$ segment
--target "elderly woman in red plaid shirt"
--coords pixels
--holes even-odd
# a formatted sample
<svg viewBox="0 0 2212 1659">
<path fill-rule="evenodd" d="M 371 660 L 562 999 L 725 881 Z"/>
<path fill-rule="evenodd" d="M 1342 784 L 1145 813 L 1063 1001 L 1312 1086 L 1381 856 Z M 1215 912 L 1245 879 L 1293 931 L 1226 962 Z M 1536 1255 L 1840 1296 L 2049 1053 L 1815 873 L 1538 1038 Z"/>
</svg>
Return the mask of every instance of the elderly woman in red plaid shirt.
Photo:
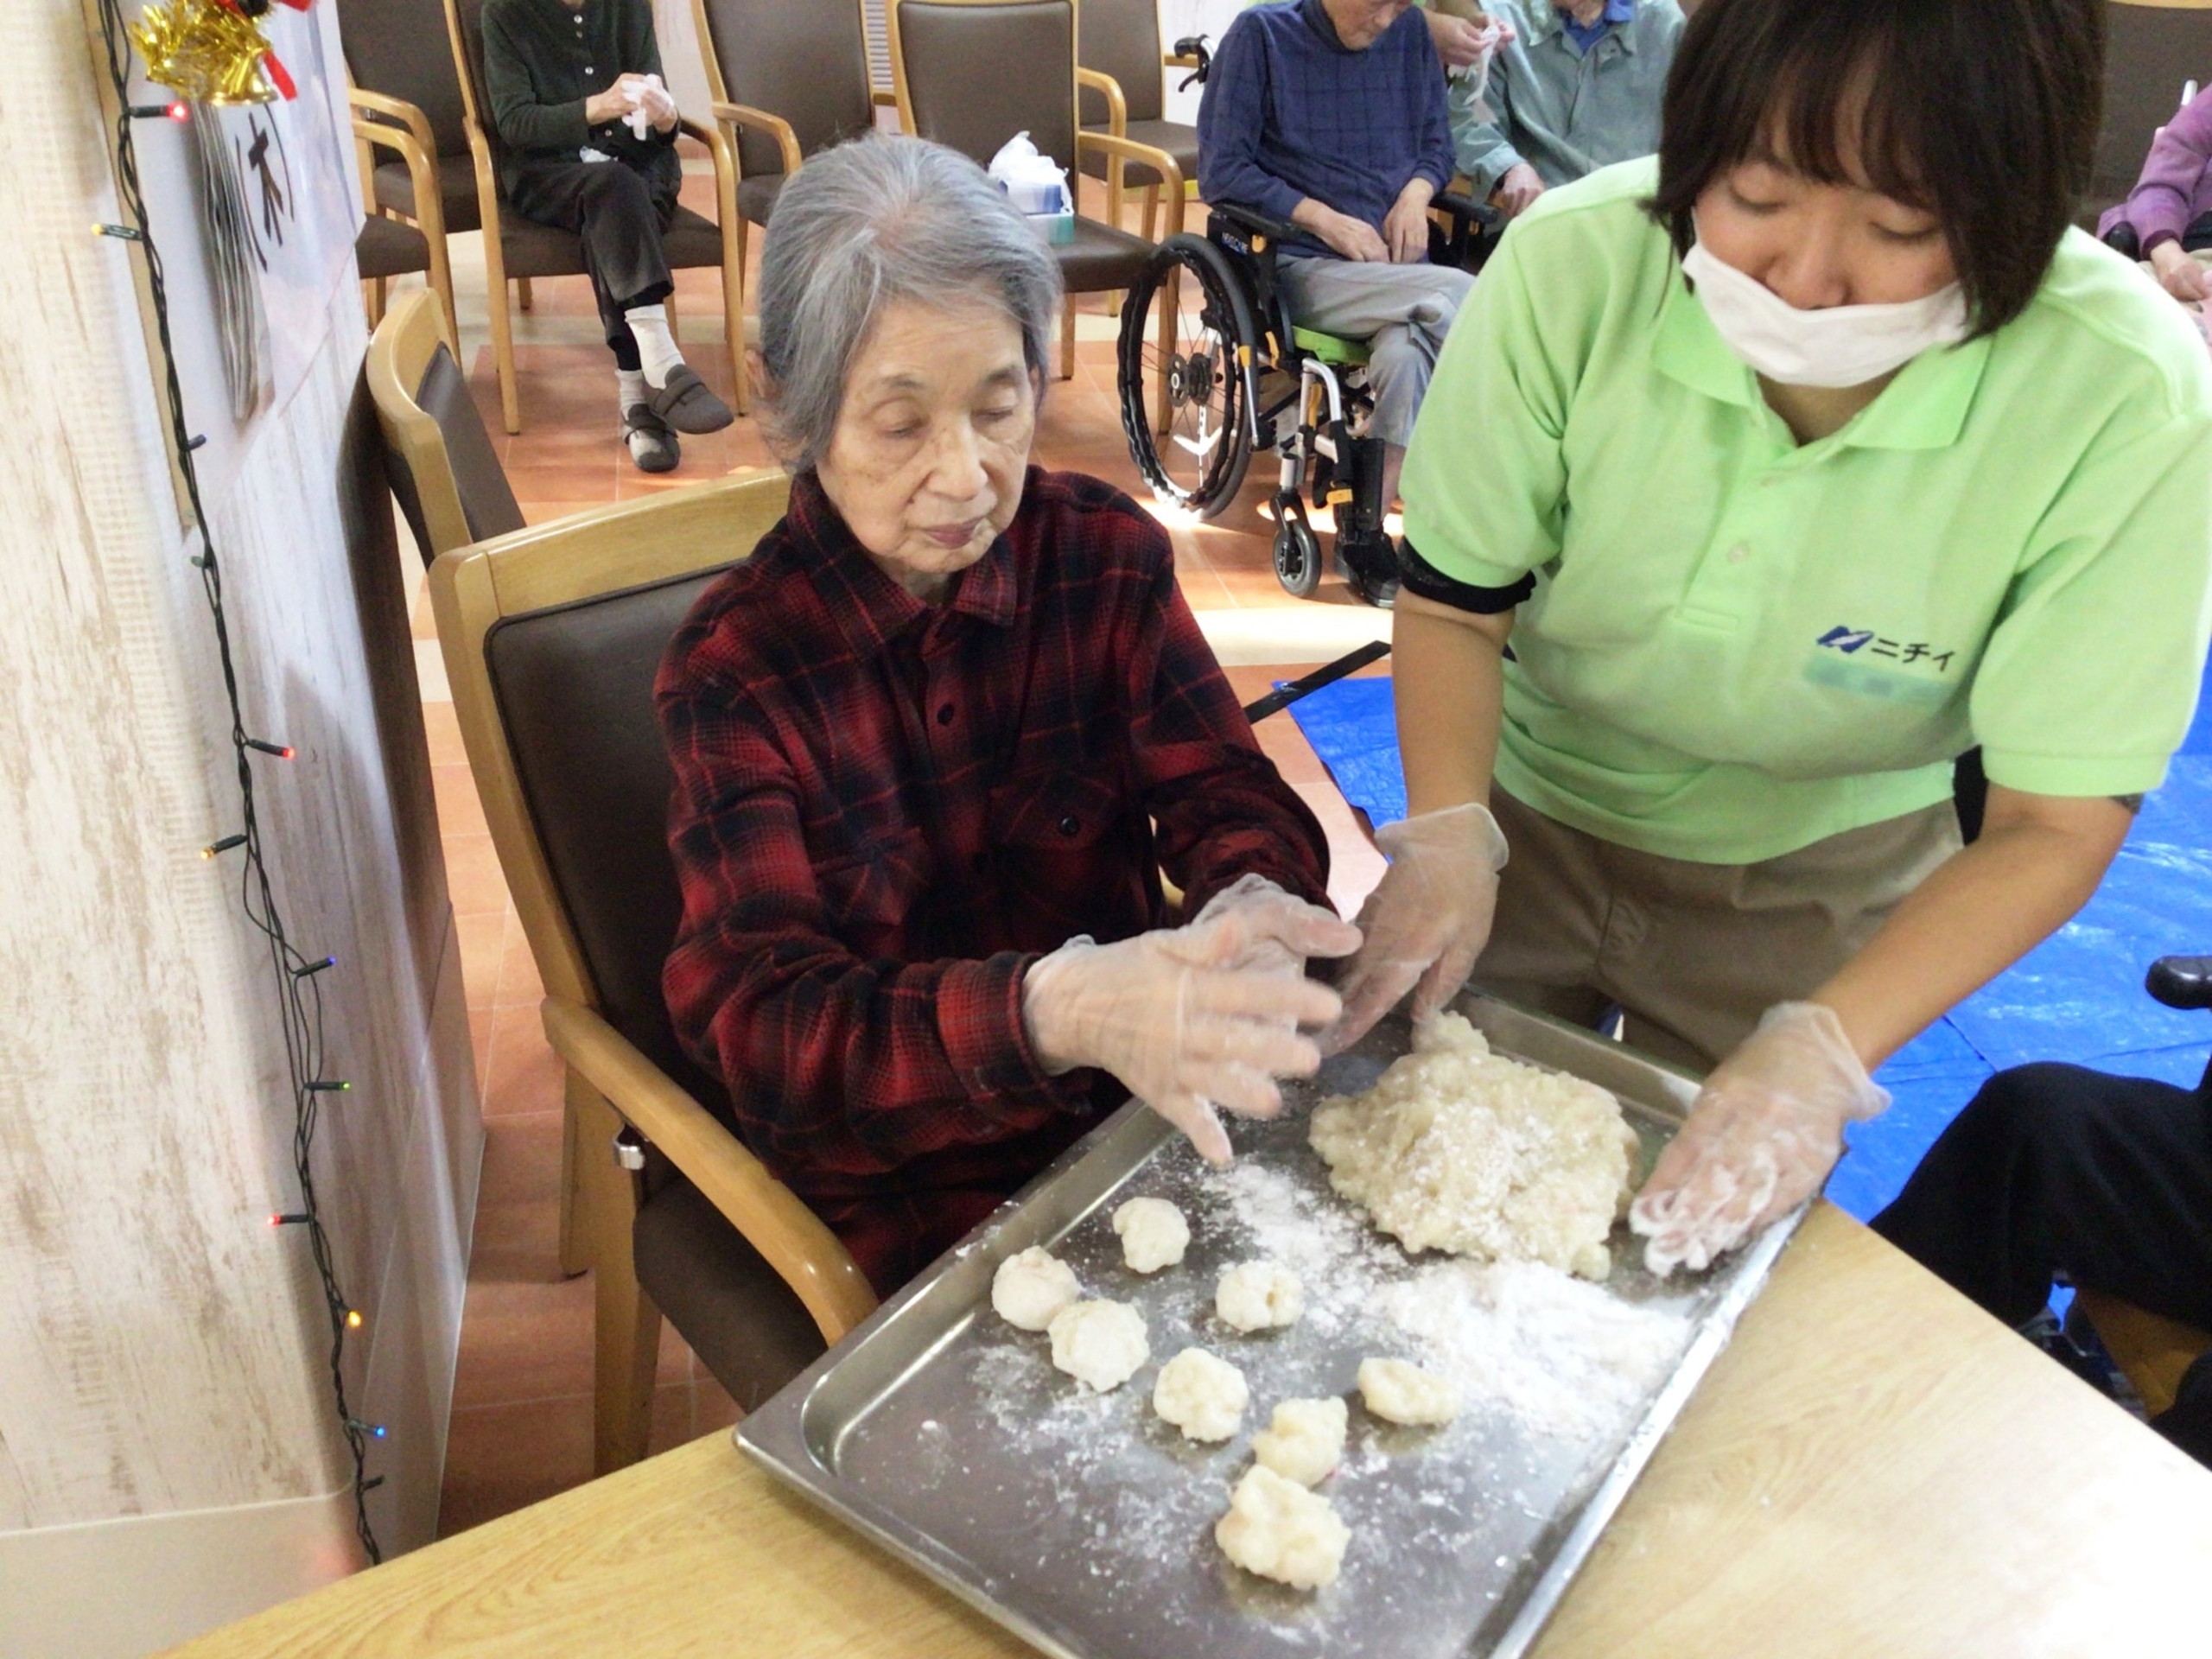
<svg viewBox="0 0 2212 1659">
<path fill-rule="evenodd" d="M 795 477 L 788 517 L 702 598 L 671 644 L 656 690 L 677 779 L 671 830 L 684 912 L 664 983 L 677 1030 L 692 1056 L 726 1082 L 744 1141 L 840 1234 L 880 1293 L 907 1279 L 1131 1093 L 1173 1122 L 1214 1162 L 1230 1155 L 1215 1108 L 1259 1116 L 1280 1109 L 1276 1077 L 1311 1074 L 1320 1058 L 1310 1036 L 1339 1011 L 1335 993 L 1304 976 L 1306 958 L 1349 954 L 1360 936 L 1325 907 L 1326 843 L 1314 818 L 1266 760 L 1177 588 L 1168 537 L 1124 494 L 1095 480 L 1028 467 L 1059 279 L 1041 240 L 976 167 L 951 151 L 909 138 L 868 138 L 813 158 L 782 191 L 764 255 L 756 375 L 771 435 Z M 1162 897 L 1161 870 L 1183 890 L 1191 921 L 1179 925 Z"/>
</svg>

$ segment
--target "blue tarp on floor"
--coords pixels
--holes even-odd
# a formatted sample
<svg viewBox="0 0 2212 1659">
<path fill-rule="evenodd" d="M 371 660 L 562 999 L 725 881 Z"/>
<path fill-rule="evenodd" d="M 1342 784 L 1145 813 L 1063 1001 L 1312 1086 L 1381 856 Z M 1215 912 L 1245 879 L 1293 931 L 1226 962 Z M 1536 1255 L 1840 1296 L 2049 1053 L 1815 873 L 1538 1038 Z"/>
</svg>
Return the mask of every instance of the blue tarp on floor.
<svg viewBox="0 0 2212 1659">
<path fill-rule="evenodd" d="M 2163 954 L 2212 954 L 2212 699 L 2206 700 L 2166 785 L 2146 802 L 2128 841 L 2098 893 L 2075 920 L 1891 1058 L 1878 1075 L 1895 1096 L 1891 1111 L 1852 1132 L 1850 1148 L 1827 1189 L 1838 1205 L 1864 1219 L 1887 1203 L 1943 1128 L 1993 1071 L 2032 1060 L 2062 1060 L 2193 1086 L 2212 1050 L 2212 1016 L 2166 1010 L 2142 991 L 2144 970 Z M 1378 825 L 1406 816 L 1405 785 L 1398 755 L 1389 678 L 1344 679 L 1293 704 L 1292 714 L 1349 801 Z"/>
</svg>

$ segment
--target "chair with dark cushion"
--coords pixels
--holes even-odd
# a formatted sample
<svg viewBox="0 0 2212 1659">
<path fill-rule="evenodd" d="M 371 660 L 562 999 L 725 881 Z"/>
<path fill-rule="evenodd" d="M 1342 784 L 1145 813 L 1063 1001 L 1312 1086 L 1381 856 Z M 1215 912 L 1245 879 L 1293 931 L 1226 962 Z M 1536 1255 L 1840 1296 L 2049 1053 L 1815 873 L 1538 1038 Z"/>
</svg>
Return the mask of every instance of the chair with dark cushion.
<svg viewBox="0 0 2212 1659">
<path fill-rule="evenodd" d="M 767 226 L 781 187 L 808 156 L 874 128 L 874 114 L 865 17 L 860 0 L 816 0 L 796 5 L 786 0 L 691 0 L 715 118 L 734 139 L 738 164 L 736 248 L 740 311 L 750 225 Z M 739 411 L 747 409 L 747 388 L 741 374 L 737 385 Z"/>
<path fill-rule="evenodd" d="M 458 332 L 442 208 L 435 191 L 434 159 L 412 131 L 420 112 L 377 93 L 351 87 L 348 95 L 355 137 L 369 161 L 364 180 L 367 211 L 356 243 L 358 275 L 370 292 L 368 319 L 372 327 L 381 322 L 391 278 L 420 271 L 439 301 L 448 349 L 458 353 Z M 419 219 L 403 218 L 380 209 L 373 196 L 376 150 L 392 149 L 412 179 L 422 207 Z"/>
<path fill-rule="evenodd" d="M 2157 130 L 2173 118 L 2186 80 L 2212 80 L 2212 9 L 2140 3 L 2136 0 L 2107 0 L 2106 76 L 2102 120 L 2089 190 L 2082 205 L 2081 222 L 2091 227 L 2104 211 L 2127 198 L 2136 183 Z"/>
<path fill-rule="evenodd" d="M 491 119 L 483 71 L 482 0 L 444 0 L 452 60 L 461 73 L 464 130 L 472 160 L 484 239 L 487 298 L 505 429 L 519 433 L 522 426 L 506 291 L 506 278 L 582 276 L 587 271 L 581 239 L 573 233 L 531 222 L 506 205 L 499 179 L 500 143 Z M 671 269 L 721 268 L 728 359 L 734 385 L 741 377 L 743 344 L 735 160 L 724 132 L 684 118 L 680 130 L 707 146 L 713 159 L 717 193 L 716 221 L 680 206 L 663 240 Z M 676 320 L 673 295 L 668 302 L 671 327 Z"/>
<path fill-rule="evenodd" d="M 431 295 L 423 292 L 404 296 L 379 323 L 368 348 L 365 372 L 385 436 L 391 483 L 426 564 L 445 551 L 524 527 L 524 520 L 465 379 L 439 333 Z"/>
<path fill-rule="evenodd" d="M 339 19 L 346 64 L 357 88 L 407 105 L 413 116 L 391 116 L 393 123 L 405 126 L 430 158 L 444 226 L 449 233 L 480 229 L 474 165 L 465 130 L 463 99 L 445 29 L 442 0 L 341 0 Z M 396 148 L 379 142 L 391 154 L 377 157 L 372 187 L 375 205 L 420 226 L 417 178 Z"/>
<path fill-rule="evenodd" d="M 1077 0 L 891 0 L 888 20 L 898 106 L 905 130 L 957 149 L 984 166 L 1008 140 L 1025 130 L 1037 148 L 1076 179 L 1086 156 L 1141 163 L 1160 178 L 1167 200 L 1167 235 L 1181 232 L 1184 211 L 1184 170 L 1173 156 L 1158 149 L 1078 126 Z M 1155 249 L 1152 241 L 1078 213 L 1072 242 L 1053 247 L 1069 295 L 1125 289 L 1134 285 Z M 1061 377 L 1073 373 L 1074 312 L 1064 307 Z"/>
<path fill-rule="evenodd" d="M 1080 62 L 1092 74 L 1081 92 L 1081 118 L 1084 130 L 1106 132 L 1166 151 L 1175 158 L 1186 181 L 1198 177 L 1198 146 L 1196 127 L 1166 120 L 1162 68 L 1173 64 L 1196 67 L 1196 60 L 1163 54 L 1157 0 L 1082 0 Z M 1120 226 L 1122 191 L 1132 185 L 1146 190 L 1143 234 L 1154 236 L 1162 180 L 1152 168 L 1095 152 L 1084 156 L 1084 171 L 1109 183 L 1109 222 Z"/>
</svg>

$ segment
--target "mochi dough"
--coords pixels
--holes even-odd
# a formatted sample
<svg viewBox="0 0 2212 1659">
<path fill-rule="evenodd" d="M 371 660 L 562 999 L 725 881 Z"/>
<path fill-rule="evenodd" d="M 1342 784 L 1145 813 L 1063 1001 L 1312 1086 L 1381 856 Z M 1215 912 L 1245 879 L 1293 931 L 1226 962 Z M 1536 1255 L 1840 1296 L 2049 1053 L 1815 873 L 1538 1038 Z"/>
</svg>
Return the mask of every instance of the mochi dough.
<svg viewBox="0 0 2212 1659">
<path fill-rule="evenodd" d="M 1107 1300 L 1074 1301 L 1052 1316 L 1048 1325 L 1053 1365 L 1097 1392 L 1109 1392 L 1126 1382 L 1150 1355 L 1144 1319 L 1135 1307 Z"/>
<path fill-rule="evenodd" d="M 1215 1526 L 1216 1542 L 1232 1563 L 1248 1571 L 1303 1590 L 1324 1587 L 1336 1580 L 1351 1532 L 1327 1500 L 1261 1465 L 1248 1471 L 1233 1491 L 1230 1510 Z"/>
<path fill-rule="evenodd" d="M 1166 1200 L 1142 1196 L 1125 1202 L 1114 1211 L 1111 1224 L 1122 1240 L 1125 1265 L 1136 1273 L 1146 1275 L 1181 1262 L 1191 1237 L 1190 1229 L 1179 1208 Z"/>
<path fill-rule="evenodd" d="M 1309 1489 L 1328 1476 L 1340 1463 L 1346 1441 L 1348 1409 L 1342 1397 L 1319 1399 L 1288 1399 L 1275 1406 L 1269 1426 L 1255 1435 L 1251 1449 L 1259 1465 Z"/>
<path fill-rule="evenodd" d="M 1073 1270 L 1043 1249 L 1033 1246 L 1001 1262 L 994 1276 L 991 1303 L 999 1316 L 1021 1330 L 1044 1331 L 1060 1310 L 1080 1299 L 1081 1289 Z"/>
<path fill-rule="evenodd" d="M 1179 1352 L 1160 1369 L 1152 1399 L 1156 1414 L 1180 1429 L 1185 1438 L 1197 1441 L 1218 1443 L 1236 1434 L 1249 1398 L 1247 1382 L 1237 1368 L 1198 1347 L 1189 1347 Z"/>
<path fill-rule="evenodd" d="M 1302 1287 L 1297 1277 L 1287 1268 L 1266 1261 L 1236 1264 L 1223 1274 L 1217 1288 L 1216 1310 L 1222 1321 L 1245 1333 L 1296 1323 L 1303 1309 Z"/>
<path fill-rule="evenodd" d="M 1357 1374 L 1357 1385 L 1368 1410 L 1379 1418 L 1407 1426 L 1439 1426 L 1453 1421 L 1461 1408 L 1460 1391 L 1455 1383 L 1398 1358 L 1370 1358 L 1363 1361 Z"/>
</svg>

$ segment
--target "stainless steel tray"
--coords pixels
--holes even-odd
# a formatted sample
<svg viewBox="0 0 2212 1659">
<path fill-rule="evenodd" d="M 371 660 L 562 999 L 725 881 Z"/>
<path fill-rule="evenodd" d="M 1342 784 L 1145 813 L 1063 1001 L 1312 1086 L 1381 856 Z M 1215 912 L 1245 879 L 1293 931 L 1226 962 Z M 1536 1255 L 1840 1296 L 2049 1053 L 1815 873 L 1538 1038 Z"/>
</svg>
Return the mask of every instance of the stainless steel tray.
<svg viewBox="0 0 2212 1659">
<path fill-rule="evenodd" d="M 1364 1089 L 1409 1044 L 1407 1027 L 1394 1019 L 1288 1096 L 1280 1120 L 1233 1126 L 1240 1170 L 1229 1188 L 1161 1119 L 1135 1105 L 1116 1115 L 736 1428 L 738 1444 L 773 1473 L 1047 1653 L 1070 1659 L 1309 1655 L 1516 1658 L 1532 1642 L 1796 1227 L 1801 1210 L 1706 1276 L 1662 1286 L 1643 1271 L 1635 1243 L 1617 1228 L 1609 1294 L 1680 1328 L 1681 1345 L 1592 1438 L 1574 1439 L 1478 1397 L 1445 1430 L 1394 1430 L 1355 1408 L 1344 1465 L 1323 1488 L 1353 1530 L 1342 1575 L 1327 1591 L 1305 1595 L 1242 1573 L 1219 1555 L 1211 1532 L 1275 1401 L 1291 1395 L 1351 1394 L 1358 1360 L 1372 1353 L 1416 1353 L 1369 1304 L 1443 1257 L 1408 1258 L 1329 1192 L 1325 1168 L 1306 1144 L 1306 1116 L 1319 1096 Z M 989 1310 L 990 1280 L 1001 1260 L 1038 1243 L 1073 1265 L 1089 1293 L 1135 1303 L 1147 1317 L 1153 1360 L 1120 1390 L 1092 1395 L 1051 1367 L 1046 1338 L 1010 1329 Z M 1614 1091 L 1643 1141 L 1646 1165 L 1681 1122 L 1697 1087 L 1692 1078 L 1596 1036 L 1491 998 L 1469 995 L 1459 1004 L 1499 1052 L 1592 1080 Z M 1227 1334 L 1210 1315 L 1220 1270 L 1287 1237 L 1288 1221 L 1305 1251 L 1338 1249 L 1356 1306 L 1324 1295 L 1295 1327 L 1257 1338 Z M 1149 1395 L 1158 1363 L 1198 1342 L 1243 1369 L 1253 1393 L 1242 1432 L 1223 1447 L 1192 1446 L 1153 1414 Z M 1139 1192 L 1170 1198 L 1191 1217 L 1194 1238 L 1182 1266 L 1142 1279 L 1124 1268 L 1108 1216 Z"/>
</svg>

